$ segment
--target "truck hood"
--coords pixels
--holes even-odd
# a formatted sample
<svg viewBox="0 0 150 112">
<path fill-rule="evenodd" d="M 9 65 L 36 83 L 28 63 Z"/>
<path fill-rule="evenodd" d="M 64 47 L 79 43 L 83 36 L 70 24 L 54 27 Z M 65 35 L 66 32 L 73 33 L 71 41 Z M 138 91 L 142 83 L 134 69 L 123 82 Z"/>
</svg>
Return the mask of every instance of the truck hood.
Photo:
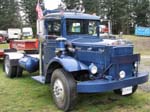
<svg viewBox="0 0 150 112">
<path fill-rule="evenodd" d="M 89 46 L 87 45 L 92 46 L 97 46 L 101 45 L 106 46 L 112 46 L 120 44 L 119 43 L 119 41 L 115 39 L 101 39 L 100 37 L 92 36 L 93 37 L 87 36 L 80 36 L 82 37 L 77 36 L 79 37 L 75 36 L 73 37 L 71 37 L 67 40 L 74 45 L 82 45 Z"/>
<path fill-rule="evenodd" d="M 69 39 L 69 42 L 72 43 L 72 44 L 75 49 L 74 57 L 79 61 L 86 65 L 90 67 L 92 63 L 93 64 L 96 65 L 98 69 L 99 76 L 101 77 L 105 70 L 110 66 L 111 62 L 111 58 L 114 57 L 119 56 L 132 55 L 133 53 L 133 47 L 127 44 L 123 45 L 118 45 L 116 44 L 120 44 L 120 40 L 112 39 L 103 39 L 96 37 L 77 37 L 79 38 L 75 38 Z M 113 65 L 113 69 L 112 67 L 109 72 L 114 78 L 115 76 L 113 75 L 117 68 L 116 69 L 116 65 Z M 120 72 L 122 69 L 126 71 L 126 73 L 129 73 L 123 65 L 120 69 Z M 130 69 L 131 71 L 131 67 L 129 65 Z"/>
</svg>

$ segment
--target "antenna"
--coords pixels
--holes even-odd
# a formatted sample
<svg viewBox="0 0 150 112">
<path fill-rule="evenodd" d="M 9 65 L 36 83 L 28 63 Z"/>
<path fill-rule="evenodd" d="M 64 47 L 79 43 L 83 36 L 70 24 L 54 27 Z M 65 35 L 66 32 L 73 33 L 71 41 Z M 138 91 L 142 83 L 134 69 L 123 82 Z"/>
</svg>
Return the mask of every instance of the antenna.
<svg viewBox="0 0 150 112">
<path fill-rule="evenodd" d="M 78 2 L 75 8 L 76 11 L 79 12 L 84 13 L 85 11 L 85 9 L 83 5 L 83 1 L 81 0 L 79 0 L 79 4 Z"/>
</svg>

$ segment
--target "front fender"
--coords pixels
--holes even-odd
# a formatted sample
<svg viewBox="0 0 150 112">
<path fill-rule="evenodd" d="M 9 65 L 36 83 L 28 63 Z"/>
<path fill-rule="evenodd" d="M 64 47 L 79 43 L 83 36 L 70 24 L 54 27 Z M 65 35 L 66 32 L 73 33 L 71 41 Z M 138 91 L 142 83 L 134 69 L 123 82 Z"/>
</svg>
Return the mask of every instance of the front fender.
<svg viewBox="0 0 150 112">
<path fill-rule="evenodd" d="M 51 60 L 49 64 L 50 67 L 51 65 L 51 64 L 55 63 L 59 63 L 66 71 L 71 72 L 84 70 L 88 70 L 88 66 L 87 66 L 84 64 L 71 57 L 67 56 L 63 57 L 56 57 Z"/>
</svg>

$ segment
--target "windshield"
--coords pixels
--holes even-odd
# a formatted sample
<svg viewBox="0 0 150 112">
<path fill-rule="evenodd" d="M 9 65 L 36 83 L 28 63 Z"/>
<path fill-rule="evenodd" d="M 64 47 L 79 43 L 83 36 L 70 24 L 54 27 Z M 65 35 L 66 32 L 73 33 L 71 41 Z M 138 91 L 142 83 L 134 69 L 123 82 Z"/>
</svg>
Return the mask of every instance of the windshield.
<svg viewBox="0 0 150 112">
<path fill-rule="evenodd" d="M 75 19 L 67 19 L 66 21 L 67 33 L 68 35 L 72 35 L 85 34 L 90 35 L 97 36 L 97 30 L 96 30 L 99 23 L 99 21 L 97 20 L 89 20 Z"/>
</svg>

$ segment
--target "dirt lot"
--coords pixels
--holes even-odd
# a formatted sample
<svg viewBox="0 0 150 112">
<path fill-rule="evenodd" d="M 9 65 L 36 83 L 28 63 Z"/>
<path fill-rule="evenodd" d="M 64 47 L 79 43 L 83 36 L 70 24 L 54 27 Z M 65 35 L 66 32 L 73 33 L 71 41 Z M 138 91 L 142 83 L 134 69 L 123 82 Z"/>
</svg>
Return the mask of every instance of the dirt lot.
<svg viewBox="0 0 150 112">
<path fill-rule="evenodd" d="M 149 72 L 150 74 L 150 56 L 143 56 L 142 60 L 141 58 L 140 68 L 139 66 L 139 71 L 144 72 Z M 150 82 L 147 83 L 140 86 L 139 87 L 140 89 L 146 92 L 150 92 Z"/>
</svg>

